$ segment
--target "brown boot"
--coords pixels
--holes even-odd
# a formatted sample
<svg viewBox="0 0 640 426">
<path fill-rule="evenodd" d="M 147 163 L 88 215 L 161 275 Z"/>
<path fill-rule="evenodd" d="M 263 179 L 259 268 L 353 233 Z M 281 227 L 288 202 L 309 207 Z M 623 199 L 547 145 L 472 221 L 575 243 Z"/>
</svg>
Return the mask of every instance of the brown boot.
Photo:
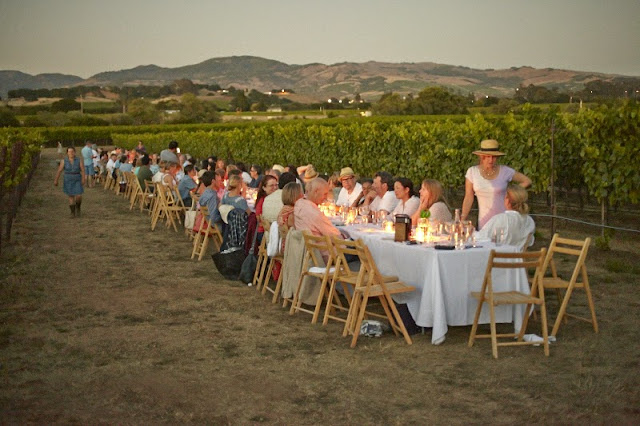
<svg viewBox="0 0 640 426">
<path fill-rule="evenodd" d="M 76 209 L 76 216 L 79 217 L 81 216 L 81 201 L 76 201 L 75 205 Z"/>
<path fill-rule="evenodd" d="M 69 204 L 70 212 L 70 218 L 75 218 L 76 216 L 76 206 L 75 204 L 71 204 L 70 206 Z"/>
</svg>

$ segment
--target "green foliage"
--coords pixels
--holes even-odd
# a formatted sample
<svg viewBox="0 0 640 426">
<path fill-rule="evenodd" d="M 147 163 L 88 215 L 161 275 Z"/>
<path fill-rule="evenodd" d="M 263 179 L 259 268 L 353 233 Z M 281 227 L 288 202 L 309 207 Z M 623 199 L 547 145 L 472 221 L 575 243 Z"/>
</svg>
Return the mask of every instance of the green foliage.
<svg viewBox="0 0 640 426">
<path fill-rule="evenodd" d="M 4 107 L 0 107 L 0 127 L 20 127 L 20 122 L 15 116 L 13 112 L 8 108 Z"/>
<path fill-rule="evenodd" d="M 133 118 L 134 124 L 150 124 L 159 123 L 161 120 L 161 114 L 150 101 L 143 99 L 135 99 L 128 103 L 128 114 Z"/>
<path fill-rule="evenodd" d="M 172 123 L 186 123 L 215 123 L 221 120 L 220 115 L 217 111 L 215 105 L 210 102 L 200 100 L 194 95 L 189 93 L 182 96 L 180 104 L 180 111 L 176 118 L 171 120 Z"/>
<path fill-rule="evenodd" d="M 3 192 L 19 184 L 26 176 L 31 169 L 32 165 L 33 156 L 38 154 L 43 140 L 40 131 L 29 129 L 0 129 L 0 199 Z"/>
<path fill-rule="evenodd" d="M 55 113 L 56 112 L 80 111 L 81 107 L 80 103 L 70 98 L 66 98 L 55 102 L 51 104 L 50 110 Z"/>
<path fill-rule="evenodd" d="M 453 93 L 444 88 L 438 87 L 427 87 L 420 92 L 417 97 L 409 95 L 403 97 L 397 94 L 392 93 L 388 93 L 382 96 L 378 103 L 374 104 L 373 110 L 376 114 L 393 115 L 411 114 L 418 115 L 465 114 L 470 103 L 470 99 Z"/>
</svg>

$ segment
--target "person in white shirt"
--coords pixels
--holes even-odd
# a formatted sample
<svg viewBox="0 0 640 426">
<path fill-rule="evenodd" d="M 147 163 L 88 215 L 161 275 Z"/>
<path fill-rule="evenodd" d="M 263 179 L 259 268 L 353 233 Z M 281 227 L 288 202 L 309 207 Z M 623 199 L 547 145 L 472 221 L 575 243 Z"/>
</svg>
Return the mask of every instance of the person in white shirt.
<svg viewBox="0 0 640 426">
<path fill-rule="evenodd" d="M 403 214 L 411 216 L 419 209 L 420 199 L 416 196 L 414 194 L 412 181 L 408 178 L 400 177 L 395 180 L 394 187 L 394 191 L 395 195 L 398 200 L 398 204 L 392 213 L 394 216 L 398 214 Z"/>
<path fill-rule="evenodd" d="M 503 231 L 503 243 L 509 245 L 515 246 L 523 249 L 526 242 L 530 247 L 534 242 L 533 235 L 535 231 L 535 224 L 533 220 L 528 214 L 529 208 L 527 204 L 528 195 L 526 190 L 522 186 L 512 184 L 507 187 L 506 196 L 504 200 L 505 212 L 494 215 L 475 236 L 479 239 L 491 239 L 496 232 Z"/>
<path fill-rule="evenodd" d="M 351 207 L 355 207 L 362 191 L 362 185 L 356 182 L 355 174 L 350 167 L 346 167 L 340 170 L 340 180 L 342 184 L 342 188 L 339 193 L 336 203 L 337 206 Z"/>
<path fill-rule="evenodd" d="M 372 186 L 372 191 L 365 195 L 364 206 L 368 206 L 371 211 L 382 212 L 388 214 L 394 211 L 399 201 L 394 192 L 394 181 L 392 175 L 385 171 L 380 171 L 375 174 Z"/>
</svg>

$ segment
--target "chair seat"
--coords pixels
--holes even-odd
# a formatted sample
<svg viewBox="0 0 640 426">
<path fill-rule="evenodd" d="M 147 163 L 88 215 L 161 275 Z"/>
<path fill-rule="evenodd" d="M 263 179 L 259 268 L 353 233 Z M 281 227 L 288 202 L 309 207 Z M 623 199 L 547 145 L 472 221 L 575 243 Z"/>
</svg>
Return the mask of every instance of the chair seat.
<svg viewBox="0 0 640 426">
<path fill-rule="evenodd" d="M 507 292 L 493 292 L 494 305 L 511 304 L 542 304 L 542 298 L 533 297 L 527 294 L 522 293 L 515 291 L 511 291 Z M 472 292 L 471 296 L 479 300 L 480 300 L 481 296 L 481 292 Z M 484 299 L 488 302 L 488 298 Z"/>
<path fill-rule="evenodd" d="M 542 279 L 543 286 L 546 288 L 568 288 L 571 282 L 563 279 L 559 277 L 547 277 Z M 584 287 L 583 283 L 577 282 L 574 284 L 574 288 L 582 288 Z"/>
<path fill-rule="evenodd" d="M 406 292 L 414 291 L 415 288 L 400 281 L 385 283 L 385 286 L 389 294 L 396 294 Z M 373 285 L 369 287 L 369 297 L 373 297 L 382 296 L 384 293 L 382 287 L 379 285 Z M 366 287 L 356 287 L 355 292 L 365 292 Z"/>
</svg>

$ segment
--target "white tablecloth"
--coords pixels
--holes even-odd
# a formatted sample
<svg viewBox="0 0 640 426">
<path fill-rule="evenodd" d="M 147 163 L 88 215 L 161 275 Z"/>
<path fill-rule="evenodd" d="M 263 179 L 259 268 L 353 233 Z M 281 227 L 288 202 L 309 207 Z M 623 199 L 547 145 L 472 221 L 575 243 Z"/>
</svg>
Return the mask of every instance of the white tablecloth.
<svg viewBox="0 0 640 426">
<path fill-rule="evenodd" d="M 420 245 L 407 245 L 393 241 L 393 234 L 383 232 L 374 225 L 353 225 L 342 228 L 354 239 L 362 239 L 369 248 L 381 273 L 387 275 L 396 275 L 403 281 L 415 287 L 415 291 L 392 296 L 397 303 L 406 303 L 409 311 L 418 326 L 432 327 L 432 344 L 439 344 L 443 342 L 449 326 L 472 325 L 478 301 L 470 296 L 470 291 L 480 291 L 490 252 L 494 245 L 490 243 L 482 243 L 482 247 L 470 248 L 463 250 L 438 250 Z M 529 284 L 524 270 L 503 269 L 493 271 L 492 278 L 494 291 L 505 291 L 512 290 L 529 292 Z M 515 330 L 519 331 L 523 318 L 525 305 L 510 305 L 496 307 L 496 321 L 504 323 L 513 322 Z M 481 324 L 490 322 L 488 309 L 485 303 L 480 319 Z M 509 246 L 500 246 L 497 251 L 516 252 L 518 248 Z"/>
</svg>

